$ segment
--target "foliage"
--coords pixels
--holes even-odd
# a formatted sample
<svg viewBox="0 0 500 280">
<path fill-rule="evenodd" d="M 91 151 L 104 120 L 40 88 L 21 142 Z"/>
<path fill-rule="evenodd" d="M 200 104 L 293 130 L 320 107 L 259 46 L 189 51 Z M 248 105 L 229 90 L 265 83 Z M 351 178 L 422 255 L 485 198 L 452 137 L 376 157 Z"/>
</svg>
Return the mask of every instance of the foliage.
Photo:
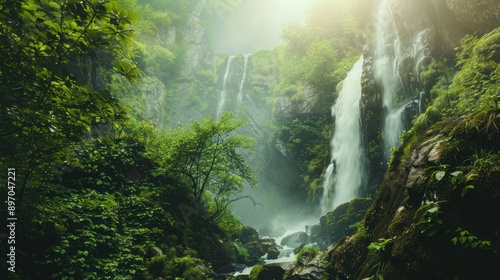
<svg viewBox="0 0 500 280">
<path fill-rule="evenodd" d="M 276 136 L 285 143 L 287 150 L 291 151 L 290 157 L 297 161 L 302 163 L 301 169 L 303 173 L 304 184 L 309 186 L 310 199 L 315 200 L 319 197 L 316 193 L 319 186 L 317 178 L 320 178 L 323 171 L 324 166 L 328 165 L 328 146 L 331 130 L 330 118 L 327 119 L 319 117 L 312 117 L 307 119 L 301 119 L 297 118 L 277 125 L 276 131 Z"/>
<path fill-rule="evenodd" d="M 468 182 L 475 180 L 478 176 L 478 174 L 471 171 L 466 177 L 463 172 L 459 170 L 452 172 L 447 171 L 448 165 L 441 165 L 431 174 L 431 178 L 439 182 L 447 175 L 451 176 L 450 177 L 450 181 L 453 186 L 454 190 L 459 186 L 465 183 L 462 188 L 461 195 L 462 199 L 466 195 L 468 191 L 474 189 L 474 186 Z"/>
<path fill-rule="evenodd" d="M 455 232 L 459 235 L 454 237 L 451 240 L 454 245 L 460 244 L 466 248 L 470 247 L 474 249 L 489 249 L 491 245 L 491 241 L 483 240 L 479 239 L 477 236 L 473 235 L 468 231 L 464 229 L 460 228 L 457 228 Z"/>
<path fill-rule="evenodd" d="M 191 194 L 192 205 L 205 210 L 205 217 L 210 221 L 219 221 L 225 214 L 229 205 L 238 200 L 246 198 L 250 199 L 255 203 L 252 197 L 240 194 L 246 184 L 252 187 L 256 187 L 256 181 L 250 168 L 244 163 L 244 159 L 238 150 L 250 149 L 254 141 L 241 135 L 234 135 L 233 131 L 242 125 L 242 121 L 237 121 L 232 118 L 232 113 L 224 113 L 219 121 L 215 122 L 211 119 L 206 119 L 202 122 L 194 122 L 189 129 L 181 129 L 166 134 L 159 144 L 161 147 L 151 146 L 148 152 L 157 162 L 161 166 L 157 170 L 158 174 L 172 174 L 190 190 Z M 214 202 L 209 204 L 205 198 L 206 193 Z"/>
<path fill-rule="evenodd" d="M 420 232 L 428 237 L 435 235 L 443 226 L 443 221 L 441 217 L 442 212 L 440 208 L 439 202 L 429 202 L 424 204 L 416 211 L 415 216 L 418 220 L 417 225 L 420 226 Z"/>
<path fill-rule="evenodd" d="M 500 37 L 500 30 L 498 28 L 480 38 L 470 35 L 465 36 L 462 40 L 460 47 L 456 49 L 456 66 L 460 70 L 453 76 L 452 71 L 441 63 L 433 61 L 422 73 L 421 77 L 426 85 L 432 85 L 432 81 L 436 81 L 430 91 L 432 100 L 432 110 L 420 116 L 419 116 L 415 124 L 416 130 L 421 132 L 432 124 L 447 117 L 463 115 L 478 110 L 483 110 L 495 112 L 498 108 L 499 90 L 498 84 L 500 58 L 497 54 Z"/>
<path fill-rule="evenodd" d="M 308 246 L 303 248 L 297 253 L 296 260 L 297 263 L 302 263 L 303 265 L 308 263 L 317 256 L 319 252 L 317 248 L 313 246 Z M 302 258 L 306 257 L 305 258 L 305 259 Z"/>
<path fill-rule="evenodd" d="M 118 203 L 112 194 L 100 194 L 93 190 L 83 190 L 82 192 L 73 194 L 68 197 L 55 198 L 45 206 L 38 209 L 51 216 L 49 223 L 57 232 L 59 239 L 58 245 L 49 247 L 47 254 L 42 262 L 45 264 L 59 266 L 58 270 L 54 271 L 50 277 L 60 279 L 72 279 L 75 274 L 88 279 L 113 279 L 118 276 L 136 275 L 145 269 L 142 257 L 139 252 L 130 248 L 132 240 L 120 232 L 120 221 L 117 209 Z M 47 223 L 47 221 L 38 220 L 37 223 Z M 127 275 L 122 275 L 121 271 L 126 271 Z"/>
<path fill-rule="evenodd" d="M 111 124 L 114 120 L 126 117 L 126 112 L 110 94 L 107 90 L 100 88 L 93 81 L 86 78 L 95 74 L 93 69 L 98 65 L 111 70 L 114 63 L 122 75 L 133 80 L 139 75 L 125 47 L 130 41 L 133 35 L 130 25 L 136 18 L 136 14 L 120 8 L 116 1 L 42 1 L 26 0 L 24 1 L 9 1 L 0 8 L 0 50 L 2 54 L 0 69 L 1 76 L 0 85 L 2 110 L 0 114 L 0 140 L 2 163 L 14 163 L 19 167 L 20 187 L 20 201 L 27 193 L 32 199 L 35 194 L 24 191 L 29 187 L 34 188 L 41 179 L 47 177 L 51 172 L 51 164 L 60 161 L 67 156 L 66 143 L 80 138 L 93 127 Z"/>
<path fill-rule="evenodd" d="M 259 264 L 256 264 L 252 269 L 249 275 L 249 279 L 252 280 L 257 280 L 259 275 L 263 270 L 263 265 Z"/>
<path fill-rule="evenodd" d="M 390 256 L 392 248 L 392 246 L 396 237 L 392 237 L 394 238 L 389 238 L 387 239 L 383 238 L 379 238 L 377 242 L 373 242 L 367 247 L 370 253 L 378 257 L 379 259 L 383 261 L 387 261 Z"/>
<path fill-rule="evenodd" d="M 196 265 L 199 260 L 194 259 L 190 256 L 180 257 L 173 257 L 165 255 L 161 255 L 159 256 L 153 257 L 149 268 L 149 274 L 148 276 L 152 279 L 156 279 L 159 277 L 167 277 L 167 279 L 189 279 L 198 280 L 206 279 L 201 270 Z"/>
</svg>

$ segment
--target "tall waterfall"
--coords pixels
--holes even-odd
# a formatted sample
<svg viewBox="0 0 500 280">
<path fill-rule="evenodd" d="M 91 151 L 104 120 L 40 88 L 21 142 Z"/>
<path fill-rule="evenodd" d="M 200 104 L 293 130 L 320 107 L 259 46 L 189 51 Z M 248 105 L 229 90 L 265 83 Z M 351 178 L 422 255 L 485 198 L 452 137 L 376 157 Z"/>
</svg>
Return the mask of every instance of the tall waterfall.
<svg viewBox="0 0 500 280">
<path fill-rule="evenodd" d="M 219 120 L 222 114 L 222 113 L 226 99 L 227 89 L 227 84 L 228 78 L 230 71 L 231 66 L 235 56 L 230 56 L 228 59 L 224 76 L 223 81 L 222 89 L 220 93 L 219 101 L 217 109 L 216 116 L 215 120 Z"/>
<path fill-rule="evenodd" d="M 250 54 L 245 54 L 244 57 L 244 65 L 242 78 L 240 83 L 239 90 L 237 97 L 238 104 L 242 103 L 243 95 L 244 84 L 246 79 L 247 73 L 247 69 L 249 58 L 252 55 Z"/>
<path fill-rule="evenodd" d="M 358 191 L 362 183 L 363 169 L 362 156 L 363 158 L 363 152 L 361 144 L 360 123 L 361 78 L 362 74 L 363 56 L 354 65 L 345 79 L 337 100 L 334 106 L 332 106 L 332 115 L 335 120 L 335 124 L 330 144 L 331 154 L 331 159 L 325 175 L 323 185 L 324 191 L 321 203 L 321 207 L 322 215 L 341 204 L 349 201 L 358 196 Z M 332 197 L 330 197 L 332 188 L 334 187 Z"/>
<path fill-rule="evenodd" d="M 402 117 L 413 93 L 409 75 L 412 75 L 418 82 L 420 69 L 428 55 L 428 49 L 425 42 L 425 38 L 429 37 L 430 30 L 418 26 L 418 22 L 413 26 L 409 23 L 405 22 L 404 27 L 399 28 L 392 10 L 391 9 L 391 3 L 395 3 L 407 9 L 412 10 L 417 13 L 419 7 L 417 1 L 407 1 L 409 2 L 383 0 L 378 10 L 375 43 L 375 79 L 381 84 L 383 93 L 382 102 L 385 111 L 384 134 L 384 149 L 386 162 L 390 157 L 390 149 L 399 145 L 399 137 L 404 129 L 406 128 Z M 404 69 L 408 66 L 409 60 L 414 65 L 413 69 Z"/>
</svg>

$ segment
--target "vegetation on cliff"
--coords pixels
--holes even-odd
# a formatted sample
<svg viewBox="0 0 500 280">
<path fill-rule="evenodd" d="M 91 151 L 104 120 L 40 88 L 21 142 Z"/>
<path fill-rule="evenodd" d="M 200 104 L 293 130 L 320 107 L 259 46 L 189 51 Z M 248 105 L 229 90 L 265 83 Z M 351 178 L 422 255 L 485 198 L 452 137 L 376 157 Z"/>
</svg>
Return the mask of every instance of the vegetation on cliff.
<svg viewBox="0 0 500 280">
<path fill-rule="evenodd" d="M 500 274 L 496 265 L 499 260 L 498 250 L 500 245 L 498 234 L 500 224 L 490 219 L 486 224 L 480 217 L 488 217 L 499 211 L 499 193 L 498 189 L 500 136 L 499 129 L 500 121 L 496 76 L 491 74 L 498 70 L 499 61 L 495 54 L 499 44 L 497 37 L 500 30 L 496 29 L 480 38 L 466 37 L 457 53 L 457 72 L 451 76 L 449 70 L 434 62 L 429 66 L 440 72 L 431 91 L 432 95 L 427 111 L 415 119 L 415 126 L 404 135 L 405 142 L 394 154 L 380 192 L 366 215 L 359 231 L 354 235 L 338 243 L 331 255 L 331 262 L 336 280 L 348 277 L 377 277 L 385 279 L 413 279 L 417 278 L 439 279 L 459 276 L 465 279 L 486 278 Z"/>
</svg>

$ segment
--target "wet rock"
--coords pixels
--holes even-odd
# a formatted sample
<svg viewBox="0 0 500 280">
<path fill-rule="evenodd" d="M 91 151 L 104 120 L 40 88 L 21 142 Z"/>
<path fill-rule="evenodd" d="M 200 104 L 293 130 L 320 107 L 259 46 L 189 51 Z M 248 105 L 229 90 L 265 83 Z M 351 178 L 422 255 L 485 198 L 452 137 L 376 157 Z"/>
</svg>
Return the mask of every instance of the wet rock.
<svg viewBox="0 0 500 280">
<path fill-rule="evenodd" d="M 230 263 L 218 269 L 217 272 L 219 274 L 232 274 L 236 272 L 242 272 L 246 267 L 244 264 Z"/>
<path fill-rule="evenodd" d="M 291 234 L 283 238 L 280 244 L 280 245 L 285 246 L 287 246 L 292 248 L 296 248 L 303 244 L 308 244 L 309 242 L 309 236 L 307 233 L 303 232 L 297 232 L 292 234 Z"/>
<path fill-rule="evenodd" d="M 301 244 L 300 246 L 294 249 L 293 248 L 293 253 L 296 254 L 298 254 L 299 253 L 301 249 L 305 247 L 305 244 Z"/>
<path fill-rule="evenodd" d="M 283 278 L 285 274 L 285 270 L 278 264 L 267 264 L 263 266 L 255 266 L 250 275 L 254 277 L 251 279 L 262 280 L 270 280 L 274 279 L 279 280 L 283 279 Z"/>
<path fill-rule="evenodd" d="M 304 255 L 299 259 L 295 267 L 292 268 L 288 274 L 287 280 L 318 280 L 325 279 L 329 276 L 327 270 L 328 266 L 327 263 L 323 261 L 326 253 L 320 252 L 312 259 L 308 260 L 308 256 Z"/>
<path fill-rule="evenodd" d="M 277 247 L 273 246 L 269 248 L 268 247 L 267 254 L 267 259 L 278 259 L 278 258 L 280 254 L 280 253 Z"/>
<path fill-rule="evenodd" d="M 258 241 L 259 237 L 258 231 L 253 228 L 248 226 L 244 226 L 242 230 L 238 237 L 242 244 L 245 244 L 251 242 Z"/>
<path fill-rule="evenodd" d="M 263 251 L 268 251 L 269 248 L 277 246 L 274 240 L 274 239 L 261 239 L 257 242 L 259 242 L 260 246 L 261 247 Z"/>
<path fill-rule="evenodd" d="M 250 260 L 259 258 L 265 254 L 265 252 L 258 241 L 253 241 L 244 245 L 244 246 L 247 251 L 249 255 L 249 258 Z"/>
<path fill-rule="evenodd" d="M 324 216 L 320 218 L 320 222 L 321 230 L 317 233 L 313 235 L 313 239 L 321 250 L 325 250 L 333 243 L 338 241 L 341 237 L 353 234 L 358 229 L 358 224 L 364 216 L 368 207 L 372 204 L 372 200 L 369 198 L 358 198 L 341 205 Z"/>
</svg>

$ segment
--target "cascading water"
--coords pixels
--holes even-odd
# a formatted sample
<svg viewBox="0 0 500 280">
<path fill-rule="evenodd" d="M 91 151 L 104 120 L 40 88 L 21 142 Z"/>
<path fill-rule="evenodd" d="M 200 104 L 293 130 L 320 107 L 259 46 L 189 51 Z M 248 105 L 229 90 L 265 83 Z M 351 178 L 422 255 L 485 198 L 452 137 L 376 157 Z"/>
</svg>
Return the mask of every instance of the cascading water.
<svg viewBox="0 0 500 280">
<path fill-rule="evenodd" d="M 421 67 L 423 63 L 428 57 L 428 50 L 425 43 L 425 39 L 426 37 L 430 31 L 429 29 L 425 29 L 420 32 L 417 35 L 413 43 L 413 48 L 412 57 L 414 58 L 415 62 L 415 72 L 418 79 L 420 79 L 420 75 Z"/>
<path fill-rule="evenodd" d="M 399 144 L 399 137 L 405 128 L 403 121 L 403 114 L 408 105 L 409 105 L 413 102 L 408 102 L 410 103 L 406 103 L 398 108 L 392 109 L 394 111 L 389 113 L 385 120 L 385 125 L 384 134 L 387 147 L 397 147 Z"/>
<path fill-rule="evenodd" d="M 230 56 L 228 59 L 224 76 L 223 81 L 222 89 L 220 93 L 219 101 L 216 114 L 216 120 L 219 120 L 222 114 L 222 113 L 226 99 L 227 89 L 227 84 L 228 78 L 230 71 L 231 66 L 235 56 Z"/>
<path fill-rule="evenodd" d="M 239 90 L 237 97 L 237 100 L 238 104 L 241 104 L 243 98 L 243 94 L 244 84 L 246 79 L 247 73 L 247 69 L 249 58 L 252 55 L 250 54 L 245 54 L 244 57 L 244 65 L 242 78 L 240 83 Z"/>
<path fill-rule="evenodd" d="M 396 21 L 389 0 L 384 0 L 379 7 L 377 18 L 377 22 L 375 42 L 375 79 L 381 84 L 383 93 L 382 104 L 385 110 L 384 135 L 384 155 L 387 162 L 390 157 L 390 152 L 391 148 L 396 147 L 400 144 L 399 137 L 404 129 L 406 128 L 402 116 L 409 102 L 409 98 L 413 93 L 410 85 L 411 83 L 409 76 L 413 75 L 418 81 L 420 69 L 428 55 L 428 49 L 426 45 L 425 39 L 429 36 L 430 30 L 416 26 L 411 26 L 411 23 L 404 24 L 405 30 L 398 30 Z M 417 2 L 408 3 L 401 1 L 391 1 L 402 6 L 407 5 L 406 9 L 418 8 Z M 412 73 L 403 73 L 410 60 L 414 65 Z M 403 33 L 408 39 L 402 40 L 400 36 Z"/>
<path fill-rule="evenodd" d="M 354 65 L 345 79 L 337 100 L 334 106 L 332 106 L 332 115 L 335 120 L 335 125 L 330 144 L 331 152 L 331 160 L 326 172 L 323 185 L 324 191 L 321 203 L 322 215 L 341 204 L 347 202 L 357 197 L 359 189 L 363 180 L 363 150 L 361 145 L 360 124 L 361 75 L 362 77 L 363 56 Z M 331 200 L 330 196 L 332 187 L 334 192 Z"/>
</svg>

